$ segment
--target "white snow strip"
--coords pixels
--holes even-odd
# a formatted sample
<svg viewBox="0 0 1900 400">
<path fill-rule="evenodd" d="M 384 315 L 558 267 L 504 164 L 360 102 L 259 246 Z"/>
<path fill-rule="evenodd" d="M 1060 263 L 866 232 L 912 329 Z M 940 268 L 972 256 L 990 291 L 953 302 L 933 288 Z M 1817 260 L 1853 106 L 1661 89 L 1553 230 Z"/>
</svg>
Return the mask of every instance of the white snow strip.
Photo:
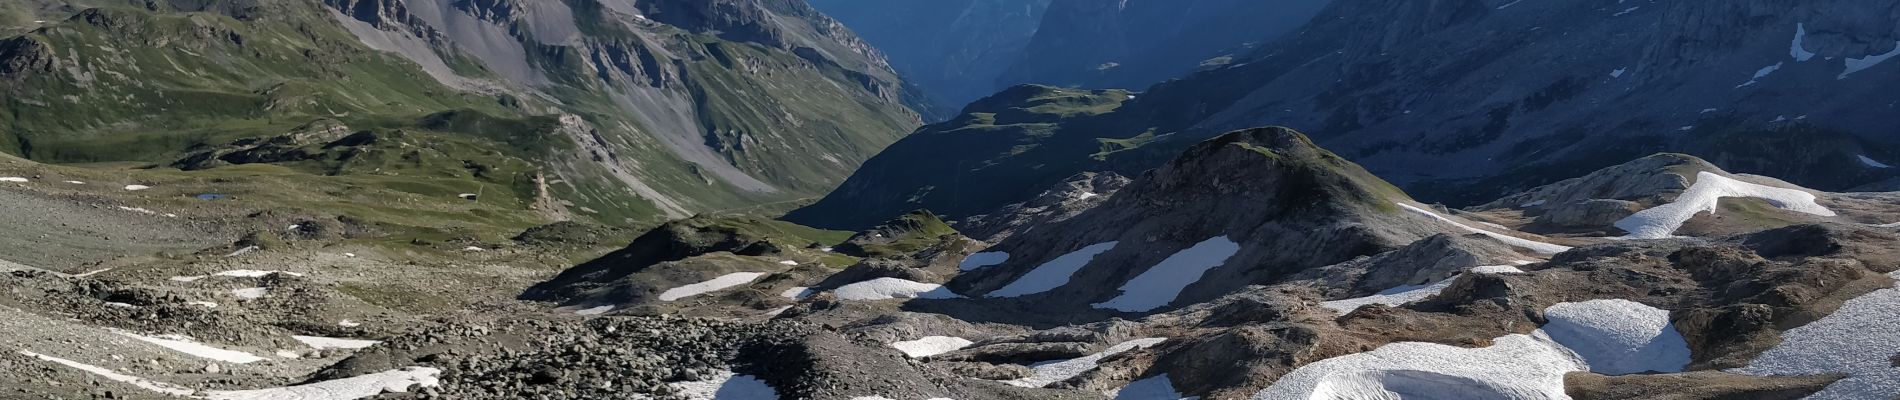
<svg viewBox="0 0 1900 400">
<path fill-rule="evenodd" d="M 211 400 L 352 400 L 366 398 L 386 393 L 403 393 L 417 387 L 433 387 L 438 385 L 439 369 L 424 367 L 406 367 L 401 369 L 347 378 L 295 386 L 250 390 L 228 391 L 207 391 L 204 396 Z"/>
<path fill-rule="evenodd" d="M 1485 274 L 1525 273 L 1526 272 L 1516 266 L 1508 265 L 1494 265 L 1490 266 L 1482 266 L 1472 267 L 1469 271 L 1470 273 Z"/>
<path fill-rule="evenodd" d="M 1807 34 L 1804 23 L 1797 23 L 1797 30 L 1791 45 L 1791 56 L 1798 62 L 1804 62 L 1813 58 L 1815 54 L 1805 49 L 1804 41 Z"/>
<path fill-rule="evenodd" d="M 1163 307 L 1173 302 L 1185 288 L 1200 280 L 1206 272 L 1223 264 L 1240 249 L 1240 245 L 1223 235 L 1205 240 L 1193 246 L 1175 253 L 1124 284 L 1120 289 L 1121 295 L 1105 302 L 1093 304 L 1093 308 L 1117 310 L 1127 312 L 1144 312 Z"/>
<path fill-rule="evenodd" d="M 1628 232 L 1627 239 L 1653 239 L 1668 238 L 1686 222 L 1701 212 L 1715 212 L 1722 197 L 1751 197 L 1766 200 L 1778 208 L 1822 216 L 1835 216 L 1834 212 L 1817 204 L 1813 194 L 1799 190 L 1767 186 L 1740 181 L 1705 171 L 1698 173 L 1696 182 L 1672 203 L 1644 210 L 1616 222 L 1615 226 Z"/>
<path fill-rule="evenodd" d="M 778 262 L 779 264 L 784 265 L 793 266 L 798 265 L 798 262 L 793 260 L 783 260 Z"/>
<path fill-rule="evenodd" d="M 1073 359 L 1038 363 L 1031 365 L 1032 376 L 1002 382 L 1018 387 L 1039 388 L 1057 382 L 1065 381 L 1097 368 L 1099 361 L 1104 358 L 1132 350 L 1150 347 L 1164 342 L 1167 338 L 1145 338 L 1127 341 L 1113 346 L 1099 353 Z"/>
<path fill-rule="evenodd" d="M 1612 71 L 1608 74 L 1614 78 L 1619 78 L 1626 74 L 1628 68 L 1619 68 Z"/>
<path fill-rule="evenodd" d="M 1812 400 L 1889 399 L 1900 396 L 1900 369 L 1893 366 L 1892 356 L 1900 353 L 1900 287 L 1878 290 L 1846 302 L 1837 311 L 1817 321 L 1783 332 L 1780 343 L 1760 355 L 1747 366 L 1733 371 L 1739 373 L 1764 376 L 1812 375 L 1841 373 L 1849 376 L 1808 397 Z M 1888 275 L 1900 280 L 1900 271 Z"/>
<path fill-rule="evenodd" d="M 1385 290 L 1370 296 L 1321 302 L 1321 306 L 1343 315 L 1351 312 L 1363 306 L 1373 304 L 1381 304 L 1391 306 L 1397 306 L 1425 299 L 1440 293 L 1455 280 L 1455 276 L 1436 282 L 1423 285 L 1413 285 L 1401 286 Z"/>
<path fill-rule="evenodd" d="M 302 356 L 298 353 L 293 351 L 287 350 L 279 350 L 275 352 L 275 355 L 281 358 L 292 359 L 300 359 Z"/>
<path fill-rule="evenodd" d="M 321 350 L 328 349 L 360 349 L 370 347 L 380 343 L 380 341 L 310 336 L 305 336 L 293 335 L 292 338 L 312 348 Z"/>
<path fill-rule="evenodd" d="M 226 255 L 226 257 L 234 257 L 249 253 L 260 249 L 258 246 L 247 246 Z"/>
<path fill-rule="evenodd" d="M 1886 53 L 1871 55 L 1861 58 L 1846 58 L 1845 63 L 1846 67 L 1845 71 L 1838 76 L 1837 79 L 1845 79 L 1850 75 L 1873 67 L 1896 56 L 1900 56 L 1900 42 L 1896 42 L 1896 47 Z"/>
<path fill-rule="evenodd" d="M 486 251 L 487 249 L 477 246 L 468 246 L 461 250 L 468 252 L 475 252 Z"/>
<path fill-rule="evenodd" d="M 750 375 L 737 375 L 730 371 L 718 371 L 712 376 L 700 381 L 677 382 L 668 384 L 677 390 L 676 395 L 693 400 L 777 400 L 778 396 L 775 390 L 763 381 Z"/>
<path fill-rule="evenodd" d="M 104 302 L 106 306 L 118 308 L 138 308 L 138 306 L 132 304 L 119 302 Z"/>
<path fill-rule="evenodd" d="M 88 277 L 99 274 L 105 272 L 111 271 L 114 268 L 104 268 L 102 269 L 94 270 L 83 273 L 70 275 L 67 277 L 81 278 Z"/>
<path fill-rule="evenodd" d="M 746 284 L 765 275 L 764 273 L 752 272 L 741 272 L 728 274 L 706 281 L 687 285 L 667 290 L 661 293 L 658 298 L 662 301 L 672 301 Z"/>
<path fill-rule="evenodd" d="M 1467 348 L 1428 343 L 1411 342 L 1391 343 L 1369 352 L 1336 357 L 1302 366 L 1251 397 L 1255 400 L 1293 399 L 1570 399 L 1564 390 L 1564 374 L 1576 371 L 1594 371 L 1611 373 L 1620 368 L 1671 364 L 1679 370 L 1673 355 L 1681 354 L 1685 363 L 1688 351 L 1678 336 L 1672 339 L 1666 312 L 1620 300 L 1601 300 L 1559 304 L 1546 311 L 1567 323 L 1603 324 L 1576 330 L 1559 324 L 1556 335 L 1565 339 L 1555 339 L 1543 328 L 1526 335 L 1516 333 L 1495 339 L 1491 347 Z"/>
<path fill-rule="evenodd" d="M 1394 203 L 1401 207 L 1433 218 L 1455 226 L 1472 233 L 1480 234 L 1505 243 L 1512 246 L 1528 249 L 1541 254 L 1555 254 L 1570 250 L 1571 247 L 1529 240 L 1479 229 L 1455 221 L 1424 208 L 1404 203 Z"/>
<path fill-rule="evenodd" d="M 947 336 L 928 336 L 916 340 L 893 342 L 888 345 L 897 349 L 910 358 L 922 358 L 950 352 L 970 346 L 973 342 L 964 338 Z"/>
<path fill-rule="evenodd" d="M 214 276 L 232 277 L 259 278 L 275 274 L 284 274 L 290 276 L 300 277 L 305 275 L 300 273 L 271 270 L 255 270 L 241 269 L 239 270 L 233 270 L 223 271 L 212 274 Z"/>
<path fill-rule="evenodd" d="M 782 306 L 765 311 L 763 315 L 770 316 L 777 316 L 791 309 L 793 306 L 788 305 L 786 306 Z"/>
<path fill-rule="evenodd" d="M 574 311 L 575 314 L 580 315 L 601 315 L 613 310 L 617 307 L 613 305 L 603 305 Z"/>
<path fill-rule="evenodd" d="M 972 254 L 961 261 L 959 267 L 961 271 L 970 271 L 986 267 L 1002 264 L 1008 260 L 1009 254 L 1005 252 L 983 252 Z"/>
<path fill-rule="evenodd" d="M 1166 373 L 1135 381 L 1111 393 L 1115 400 L 1195 400 L 1199 397 L 1190 397 L 1184 396 L 1173 387 Z"/>
<path fill-rule="evenodd" d="M 1617 375 L 1648 372 L 1680 372 L 1691 360 L 1686 341 L 1670 322 L 1668 311 L 1628 300 L 1611 299 L 1558 304 L 1545 310 L 1545 315 L 1549 322 L 1541 328 L 1552 340 L 1572 350 L 1588 364 L 1592 372 L 1608 375 Z"/>
<path fill-rule="evenodd" d="M 1756 85 L 1760 80 L 1769 76 L 1778 71 L 1782 67 L 1784 63 L 1778 62 L 1775 64 L 1764 67 L 1758 70 L 1749 81 L 1748 81 L 1735 87 L 1740 88 Z"/>
<path fill-rule="evenodd" d="M 252 288 L 234 289 L 231 291 L 233 295 L 241 299 L 256 299 L 264 297 L 268 292 L 268 288 L 258 287 Z"/>
<path fill-rule="evenodd" d="M 25 183 L 29 182 L 29 179 L 20 177 L 0 177 L 0 182 L 21 183 Z"/>
<path fill-rule="evenodd" d="M 156 215 L 157 212 L 147 209 L 140 207 L 117 206 L 117 208 L 124 211 L 128 211 L 151 215 Z"/>
<path fill-rule="evenodd" d="M 833 292 L 839 299 L 864 301 L 903 298 L 943 299 L 959 298 L 963 297 L 940 285 L 919 282 L 896 278 L 884 277 L 850 284 L 837 288 Z"/>
<path fill-rule="evenodd" d="M 1115 247 L 1119 242 L 1112 241 L 1093 245 L 1065 254 L 1038 266 L 1009 284 L 988 294 L 984 297 L 1016 297 L 1045 292 L 1067 284 L 1073 275 L 1078 272 L 1097 255 Z"/>
<path fill-rule="evenodd" d="M 152 188 L 150 186 L 133 184 L 124 186 L 124 190 L 131 191 L 138 191 Z"/>
<path fill-rule="evenodd" d="M 811 288 L 807 287 L 793 287 L 787 289 L 780 294 L 781 297 L 789 298 L 799 300 L 801 300 L 808 297 L 816 293 Z"/>
<path fill-rule="evenodd" d="M 158 393 L 175 396 L 186 396 L 194 394 L 195 390 L 160 382 L 152 381 L 133 376 L 122 374 L 110 369 L 69 360 L 45 355 L 25 350 L 19 350 L 20 354 L 59 364 L 93 374 L 105 379 L 129 384 Z"/>
<path fill-rule="evenodd" d="M 349 328 L 361 326 L 363 324 L 356 322 L 346 319 L 345 319 L 338 322 L 337 325 L 341 327 Z"/>
<path fill-rule="evenodd" d="M 86 183 L 82 181 L 67 180 L 69 181 L 64 181 L 64 183 L 79 185 L 83 185 Z"/>
<path fill-rule="evenodd" d="M 263 360 L 265 359 L 246 352 L 222 349 L 202 344 L 187 336 L 175 335 L 146 336 L 124 331 L 111 330 L 117 334 L 197 357 L 219 361 L 242 364 Z"/>
<path fill-rule="evenodd" d="M 1873 159 L 1865 155 L 1858 155 L 1858 160 L 1865 165 L 1871 167 L 1884 169 L 1893 168 L 1892 166 Z"/>
<path fill-rule="evenodd" d="M 214 308 L 218 307 L 218 303 L 207 301 L 189 301 L 185 304 L 190 305 L 200 306 L 208 308 Z"/>
<path fill-rule="evenodd" d="M 207 278 L 209 276 L 204 276 L 174 276 L 167 279 L 177 282 L 193 282 Z"/>
</svg>

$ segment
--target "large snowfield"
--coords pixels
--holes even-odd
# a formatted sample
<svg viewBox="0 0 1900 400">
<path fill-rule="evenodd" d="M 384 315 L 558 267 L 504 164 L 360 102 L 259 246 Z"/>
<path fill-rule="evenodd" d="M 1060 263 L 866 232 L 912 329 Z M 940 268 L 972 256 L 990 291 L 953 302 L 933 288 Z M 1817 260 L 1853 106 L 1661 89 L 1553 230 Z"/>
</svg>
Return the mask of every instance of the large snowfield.
<svg viewBox="0 0 1900 400">
<path fill-rule="evenodd" d="M 1837 311 L 1817 321 L 1784 332 L 1780 343 L 1759 356 L 1746 367 L 1740 368 L 1734 372 L 1755 375 L 1807 375 L 1840 373 L 1850 376 L 1807 398 L 1813 400 L 1885 399 L 1900 398 L 1900 368 L 1896 368 L 1894 357 L 1900 354 L 1900 286 L 1876 291 L 1847 302 Z M 1891 277 L 1900 280 L 1900 272 L 1894 272 Z"/>
<path fill-rule="evenodd" d="M 1569 399 L 1564 390 L 1563 375 L 1575 371 L 1597 371 L 1605 373 L 1643 368 L 1667 372 L 1681 370 L 1676 355 L 1686 364 L 1688 351 L 1680 336 L 1669 324 L 1666 311 L 1624 300 L 1598 300 L 1554 305 L 1545 311 L 1554 319 L 1568 321 L 1553 332 L 1542 328 L 1527 335 L 1515 334 L 1497 338 L 1490 347 L 1467 348 L 1430 343 L 1406 342 L 1389 344 L 1368 352 L 1331 358 L 1300 367 L 1251 397 L 1256 400 L 1299 399 L 1513 399 Z M 1588 328 L 1574 325 L 1601 323 Z"/>
</svg>

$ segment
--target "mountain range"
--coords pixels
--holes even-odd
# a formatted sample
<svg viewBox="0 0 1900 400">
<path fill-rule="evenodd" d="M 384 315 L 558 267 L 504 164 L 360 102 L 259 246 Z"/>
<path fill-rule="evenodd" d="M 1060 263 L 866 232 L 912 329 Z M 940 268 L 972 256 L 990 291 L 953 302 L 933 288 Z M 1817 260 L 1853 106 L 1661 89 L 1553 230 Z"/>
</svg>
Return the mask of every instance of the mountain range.
<svg viewBox="0 0 1900 400">
<path fill-rule="evenodd" d="M 1888 113 L 1865 112 L 1865 105 L 1892 103 L 1882 87 L 1896 81 L 1882 63 L 1893 48 L 1893 29 L 1854 17 L 1886 10 L 1888 5 L 1859 2 L 1605 5 L 1569 2 L 1355 2 L 1331 4 L 1301 30 L 1236 57 L 1232 63 L 1124 94 L 1072 95 L 1071 103 L 1091 104 L 1089 111 L 991 123 L 985 115 L 1046 108 L 1049 88 L 1013 88 L 967 106 L 962 116 L 923 128 L 872 161 L 825 199 L 790 216 L 794 222 L 852 228 L 910 209 L 929 208 L 959 219 L 1027 198 L 1059 180 L 1083 171 L 1114 171 L 1127 176 L 1156 166 L 1188 145 L 1228 130 L 1272 124 L 1312 131 L 1315 140 L 1428 201 L 1468 205 L 1652 153 L 1672 151 L 1701 155 L 1725 168 L 1780 177 L 1822 189 L 1849 190 L 1893 179 L 1894 138 L 1882 132 Z M 898 156 L 923 148 L 971 149 L 932 157 Z M 840 212 L 842 207 L 877 209 L 876 217 Z M 1032 128 L 998 130 L 993 124 Z M 972 184 L 991 189 L 962 190 Z"/>
</svg>

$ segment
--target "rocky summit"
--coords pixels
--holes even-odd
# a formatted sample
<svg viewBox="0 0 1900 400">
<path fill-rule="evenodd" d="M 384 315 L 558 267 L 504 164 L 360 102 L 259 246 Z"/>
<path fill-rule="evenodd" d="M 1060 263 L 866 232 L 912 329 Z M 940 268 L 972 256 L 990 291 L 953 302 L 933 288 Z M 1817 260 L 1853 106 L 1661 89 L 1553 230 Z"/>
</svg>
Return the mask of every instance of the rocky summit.
<svg viewBox="0 0 1900 400">
<path fill-rule="evenodd" d="M 390 400 L 399 399 L 855 400 L 1900 399 L 1900 150 L 1891 134 L 1897 0 L 1777 2 L 1047 0 L 0 0 L 0 372 L 0 399 Z"/>
</svg>

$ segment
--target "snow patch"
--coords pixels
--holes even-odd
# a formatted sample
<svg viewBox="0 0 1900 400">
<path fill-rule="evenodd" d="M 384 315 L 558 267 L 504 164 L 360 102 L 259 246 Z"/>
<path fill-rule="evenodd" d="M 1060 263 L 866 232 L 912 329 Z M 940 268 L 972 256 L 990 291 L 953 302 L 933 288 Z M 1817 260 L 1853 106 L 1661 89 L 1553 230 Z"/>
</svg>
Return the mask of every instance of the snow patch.
<svg viewBox="0 0 1900 400">
<path fill-rule="evenodd" d="M 1399 206 L 1414 212 L 1419 213 L 1460 228 L 1469 232 L 1480 234 L 1505 243 L 1512 246 L 1528 249 L 1538 253 L 1547 254 L 1555 254 L 1570 250 L 1571 247 L 1529 240 L 1479 229 L 1455 221 L 1423 208 L 1403 203 L 1394 203 Z"/>
<path fill-rule="evenodd" d="M 352 400 L 366 398 L 386 393 L 404 393 L 414 387 L 433 387 L 438 385 L 439 369 L 424 367 L 406 367 L 401 369 L 354 377 L 293 386 L 251 390 L 225 391 L 207 391 L 204 396 L 211 400 Z"/>
<path fill-rule="evenodd" d="M 133 385 L 157 393 L 175 396 L 186 396 L 194 394 L 195 390 L 160 382 L 152 381 L 133 376 L 122 374 L 110 369 L 69 360 L 45 355 L 25 350 L 20 350 L 19 354 L 59 364 L 93 374 L 105 379 Z"/>
<path fill-rule="evenodd" d="M 1876 291 L 1845 302 L 1837 311 L 1817 321 L 1783 332 L 1780 343 L 1760 355 L 1747 366 L 1732 372 L 1763 376 L 1815 375 L 1841 373 L 1849 376 L 1808 397 L 1812 400 L 1885 399 L 1900 396 L 1900 368 L 1894 368 L 1891 357 L 1900 353 L 1900 286 Z M 1900 271 L 1888 275 L 1900 280 Z"/>
<path fill-rule="evenodd" d="M 1016 297 L 1045 292 L 1067 284 L 1071 277 L 1099 254 L 1114 248 L 1119 242 L 1112 241 L 1093 245 L 1065 254 L 1038 266 L 1009 284 L 995 291 L 989 293 L 984 297 Z"/>
<path fill-rule="evenodd" d="M 782 265 L 794 266 L 798 265 L 798 262 L 793 260 L 782 260 L 778 262 L 778 263 Z"/>
<path fill-rule="evenodd" d="M 1821 216 L 1835 216 L 1834 212 L 1817 204 L 1813 194 L 1799 190 L 1761 185 L 1737 180 L 1705 171 L 1698 173 L 1696 182 L 1672 203 L 1644 210 L 1616 222 L 1615 226 L 1628 232 L 1627 239 L 1655 239 L 1668 238 L 1686 222 L 1701 212 L 1715 212 L 1722 197 L 1751 197 L 1766 200 L 1778 208 Z"/>
<path fill-rule="evenodd" d="M 150 186 L 133 184 L 124 186 L 124 190 L 131 191 L 138 191 L 152 188 Z"/>
<path fill-rule="evenodd" d="M 837 288 L 833 292 L 839 299 L 865 301 L 904 298 L 942 299 L 962 298 L 942 285 L 918 282 L 897 278 L 884 277 L 850 284 Z"/>
<path fill-rule="evenodd" d="M 969 255 L 959 265 L 960 271 L 970 271 L 986 267 L 1002 264 L 1008 260 L 1009 254 L 1005 252 L 982 252 Z"/>
<path fill-rule="evenodd" d="M 256 299 L 264 297 L 268 292 L 268 288 L 258 287 L 250 288 L 234 289 L 230 292 L 235 296 L 241 299 Z"/>
<path fill-rule="evenodd" d="M 1623 68 L 1619 68 L 1611 71 L 1609 74 L 1613 78 L 1620 78 L 1625 75 L 1628 69 L 1627 67 Z"/>
<path fill-rule="evenodd" d="M 1223 235 L 1205 240 L 1193 246 L 1175 253 L 1124 284 L 1120 289 L 1122 294 L 1106 302 L 1093 304 L 1097 309 L 1112 309 L 1127 312 L 1144 312 L 1159 308 L 1173 302 L 1186 287 L 1198 281 L 1210 270 L 1223 264 L 1240 249 L 1240 245 Z"/>
<path fill-rule="evenodd" d="M 257 246 L 247 246 L 226 255 L 226 257 L 234 257 L 246 254 L 261 249 Z"/>
<path fill-rule="evenodd" d="M 243 364 L 259 361 L 265 359 L 246 352 L 222 349 L 202 344 L 187 336 L 179 335 L 169 335 L 147 336 L 124 331 L 111 330 L 116 334 L 163 347 L 175 351 L 202 358 L 225 362 Z"/>
<path fill-rule="evenodd" d="M 809 287 L 791 287 L 780 293 L 781 297 L 794 299 L 797 300 L 802 300 L 816 293 Z"/>
<path fill-rule="evenodd" d="M 764 273 L 750 272 L 741 272 L 724 275 L 707 281 L 687 285 L 667 290 L 661 293 L 658 298 L 662 301 L 673 301 L 714 291 L 721 290 L 748 283 L 765 275 Z"/>
<path fill-rule="evenodd" d="M 1135 381 L 1111 393 L 1115 400 L 1195 400 L 1199 397 L 1187 397 L 1178 392 L 1172 385 L 1166 373 Z"/>
<path fill-rule="evenodd" d="M 207 301 L 189 301 L 185 303 L 188 305 L 200 306 L 208 308 L 214 308 L 218 307 L 218 303 Z"/>
<path fill-rule="evenodd" d="M 1892 166 L 1873 159 L 1865 155 L 1858 155 L 1857 157 L 1859 161 L 1865 165 L 1870 167 L 1884 169 L 1893 168 Z"/>
<path fill-rule="evenodd" d="M 1775 64 L 1764 67 L 1757 71 L 1750 80 L 1735 87 L 1740 88 L 1756 85 L 1761 80 L 1771 75 L 1782 67 L 1784 63 L 1778 62 Z"/>
<path fill-rule="evenodd" d="M 1038 388 L 1073 378 L 1096 368 L 1101 359 L 1132 350 L 1151 347 L 1166 341 L 1166 338 L 1145 338 L 1127 341 L 1110 347 L 1099 353 L 1073 359 L 1038 363 L 1031 365 L 1032 376 L 1002 382 L 1018 387 Z"/>
<path fill-rule="evenodd" d="M 292 338 L 312 348 L 320 350 L 331 349 L 360 349 L 370 347 L 380 343 L 380 341 L 310 336 L 305 336 L 293 335 Z"/>
<path fill-rule="evenodd" d="M 1545 309 L 1545 315 L 1549 322 L 1541 328 L 1554 341 L 1572 350 L 1588 364 L 1592 372 L 1608 375 L 1617 375 L 1648 372 L 1680 372 L 1690 361 L 1690 353 L 1685 340 L 1670 322 L 1668 311 L 1627 300 L 1611 299 L 1559 304 Z"/>
<path fill-rule="evenodd" d="M 1397 306 L 1425 299 L 1440 293 L 1455 280 L 1455 276 L 1437 282 L 1423 285 L 1409 285 L 1396 287 L 1382 291 L 1370 296 L 1321 302 L 1321 306 L 1343 315 L 1370 304 L 1381 304 L 1391 306 Z"/>
<path fill-rule="evenodd" d="M 360 326 L 363 324 L 346 319 L 345 319 L 338 322 L 337 325 L 340 327 L 351 328 Z"/>
<path fill-rule="evenodd" d="M 950 352 L 970 346 L 973 342 L 964 338 L 945 336 L 928 336 L 915 340 L 894 342 L 889 344 L 890 347 L 895 348 L 904 353 L 908 358 L 922 358 Z"/>
<path fill-rule="evenodd" d="M 1900 42 L 1896 42 L 1896 47 L 1888 52 L 1880 54 L 1871 55 L 1861 58 L 1846 58 L 1845 63 L 1846 67 L 1845 71 L 1840 74 L 1836 79 L 1845 79 L 1850 75 L 1873 67 L 1883 62 L 1896 56 L 1900 56 Z"/>
<path fill-rule="evenodd" d="M 750 375 L 737 375 L 730 371 L 717 371 L 712 376 L 700 381 L 668 383 L 677 390 L 676 395 L 693 400 L 777 400 L 778 396 L 775 390 L 763 381 Z"/>
<path fill-rule="evenodd" d="M 1805 49 L 1805 38 L 1807 34 L 1804 23 L 1797 23 L 1797 30 L 1791 44 L 1791 56 L 1798 62 L 1805 62 L 1813 58 L 1815 54 Z"/>
<path fill-rule="evenodd" d="M 29 182 L 29 179 L 21 177 L 0 177 L 0 182 L 21 183 L 25 183 Z"/>
<path fill-rule="evenodd" d="M 1517 273 L 1524 273 L 1526 272 L 1516 266 L 1508 265 L 1494 265 L 1490 266 L 1480 266 L 1474 267 L 1469 270 L 1470 273 L 1481 274 L 1494 274 Z"/>
<path fill-rule="evenodd" d="M 575 314 L 580 315 L 601 315 L 613 310 L 617 307 L 613 305 L 603 305 L 574 311 Z"/>
</svg>

